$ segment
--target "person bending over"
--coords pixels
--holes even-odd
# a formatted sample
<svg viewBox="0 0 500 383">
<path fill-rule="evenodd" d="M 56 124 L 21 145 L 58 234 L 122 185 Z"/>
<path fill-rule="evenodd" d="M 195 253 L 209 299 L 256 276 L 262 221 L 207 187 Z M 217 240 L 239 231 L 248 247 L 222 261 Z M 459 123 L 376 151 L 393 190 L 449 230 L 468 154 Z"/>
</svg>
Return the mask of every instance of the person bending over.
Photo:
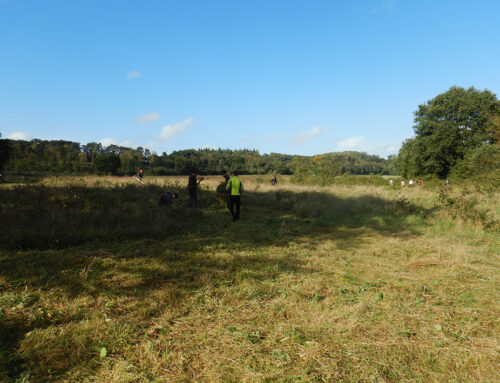
<svg viewBox="0 0 500 383">
<path fill-rule="evenodd" d="M 171 207 L 173 199 L 174 199 L 178 198 L 178 194 L 167 191 L 163 191 L 160 195 L 159 199 L 158 204 L 159 207 L 166 206 Z"/>
</svg>

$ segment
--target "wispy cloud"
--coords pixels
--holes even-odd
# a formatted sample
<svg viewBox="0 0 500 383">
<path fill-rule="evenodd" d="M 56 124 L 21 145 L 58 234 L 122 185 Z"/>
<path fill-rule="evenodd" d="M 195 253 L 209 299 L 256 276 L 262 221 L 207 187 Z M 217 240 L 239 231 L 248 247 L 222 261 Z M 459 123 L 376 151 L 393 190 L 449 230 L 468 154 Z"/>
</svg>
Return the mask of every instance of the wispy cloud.
<svg viewBox="0 0 500 383">
<path fill-rule="evenodd" d="M 283 133 L 280 133 L 278 134 L 266 137 L 265 140 L 265 141 L 270 142 L 275 142 L 285 138 L 287 136 Z"/>
<path fill-rule="evenodd" d="M 114 138 L 108 137 L 110 138 L 104 138 L 99 141 L 100 144 L 104 147 L 106 147 L 112 145 L 116 145 L 118 146 L 132 148 L 133 146 L 132 142 L 130 140 L 126 140 L 120 141 Z"/>
<path fill-rule="evenodd" d="M 371 10 L 371 13 L 376 14 L 380 13 L 381 12 L 389 12 L 389 13 L 393 11 L 394 7 L 395 0 L 385 0 L 381 2 L 379 7 Z"/>
<path fill-rule="evenodd" d="M 141 124 L 155 122 L 159 120 L 160 118 L 160 114 L 155 112 L 151 113 L 150 113 L 143 115 L 142 115 L 136 118 L 136 123 Z"/>
<path fill-rule="evenodd" d="M 366 146 L 366 142 L 365 137 L 361 136 L 353 136 L 355 137 L 351 137 L 344 139 L 343 139 L 336 141 L 338 150 L 354 150 L 362 148 Z"/>
<path fill-rule="evenodd" d="M 158 134 L 154 135 L 146 135 L 138 137 L 135 137 L 134 142 L 128 139 L 124 140 L 119 140 L 113 137 L 102 138 L 99 143 L 105 147 L 112 145 L 115 145 L 123 147 L 134 148 L 140 146 L 146 147 L 150 149 L 155 149 L 161 147 L 159 143 L 172 140 L 187 130 L 194 122 L 194 118 L 190 117 L 188 119 L 164 126 Z M 154 121 L 150 118 L 147 122 Z M 149 140 L 146 145 L 144 140 Z M 149 115 L 155 114 L 153 112 Z"/>
<path fill-rule="evenodd" d="M 164 126 L 158 135 L 158 139 L 164 141 L 170 141 L 184 132 L 194 123 L 194 118 L 190 117 L 185 120 Z"/>
<path fill-rule="evenodd" d="M 28 133 L 24 132 L 14 132 L 8 136 L 7 137 L 8 139 L 15 140 L 23 140 L 27 141 L 31 139 L 32 137 L 32 135 Z"/>
<path fill-rule="evenodd" d="M 327 130 L 316 126 L 310 130 L 306 132 L 300 134 L 293 137 L 289 139 L 289 144 L 293 146 L 298 146 L 302 145 L 309 140 L 315 137 L 325 133 L 327 132 Z"/>
<path fill-rule="evenodd" d="M 243 137 L 241 141 L 247 143 L 251 143 L 256 141 L 257 140 L 257 136 L 255 135 L 248 135 L 244 137 Z"/>
<path fill-rule="evenodd" d="M 141 75 L 139 71 L 137 70 L 133 70 L 135 71 L 129 71 L 131 72 L 127 73 L 126 78 L 128 79 L 137 78 L 141 77 Z"/>
<path fill-rule="evenodd" d="M 391 12 L 393 10 L 394 4 L 394 0 L 387 0 L 383 2 L 382 6 L 386 11 Z"/>
<path fill-rule="evenodd" d="M 377 154 L 381 156 L 386 156 L 392 154 L 396 154 L 401 146 L 401 142 L 391 141 L 393 142 L 370 142 L 363 136 L 354 136 L 343 139 L 333 140 L 336 144 L 335 151 L 357 151 Z"/>
</svg>

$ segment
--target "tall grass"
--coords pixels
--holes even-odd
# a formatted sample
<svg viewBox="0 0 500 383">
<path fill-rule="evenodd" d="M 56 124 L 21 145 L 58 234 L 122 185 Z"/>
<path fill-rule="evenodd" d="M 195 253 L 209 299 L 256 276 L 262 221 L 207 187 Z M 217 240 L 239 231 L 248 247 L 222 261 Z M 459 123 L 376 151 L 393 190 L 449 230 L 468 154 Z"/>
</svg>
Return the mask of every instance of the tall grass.
<svg viewBox="0 0 500 383">
<path fill-rule="evenodd" d="M 136 185 L 125 184 L 112 187 L 96 183 L 90 186 L 82 185 L 53 186 L 35 185 L 28 187 L 15 187 L 11 189 L 0 189 L 0 198 L 2 202 L 1 220 L 7 224 L 0 234 L 0 239 L 5 248 L 58 248 L 93 240 L 107 240 L 149 238 L 160 238 L 168 233 L 175 233 L 186 219 L 191 219 L 193 212 L 170 209 L 158 209 L 157 202 L 160 192 L 165 188 L 175 191 L 180 191 L 178 186 Z"/>
<path fill-rule="evenodd" d="M 5 222 L 0 249 L 0 382 L 437 382 L 498 382 L 498 365 L 500 301 L 498 292 L 500 242 L 497 231 L 474 219 L 458 219 L 440 199 L 438 189 L 359 185 L 310 186 L 290 184 L 283 177 L 275 188 L 265 179 L 243 176 L 246 191 L 242 198 L 241 220 L 233 224 L 225 207 L 218 204 L 214 190 L 221 177 L 208 177 L 200 194 L 200 209 L 182 208 L 187 198 L 184 179 L 162 178 L 146 180 L 146 186 L 124 179 L 50 179 L 33 186 L 0 189 L 0 219 Z M 159 209 L 156 203 L 160 190 L 168 189 L 182 194 L 175 209 Z M 496 220 L 496 197 L 473 192 L 465 198 L 472 198 Z M 447 195 L 458 199 L 458 189 Z"/>
</svg>

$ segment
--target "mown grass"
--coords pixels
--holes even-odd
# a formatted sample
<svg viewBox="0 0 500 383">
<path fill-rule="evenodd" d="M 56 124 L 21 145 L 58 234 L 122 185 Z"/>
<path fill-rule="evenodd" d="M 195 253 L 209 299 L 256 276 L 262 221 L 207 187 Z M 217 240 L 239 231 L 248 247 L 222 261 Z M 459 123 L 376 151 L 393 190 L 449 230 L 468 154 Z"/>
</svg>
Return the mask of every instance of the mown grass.
<svg viewBox="0 0 500 383">
<path fill-rule="evenodd" d="M 243 177 L 246 189 L 240 222 L 232 223 L 226 209 L 212 193 L 220 178 L 208 178 L 199 196 L 200 209 L 184 209 L 187 193 L 176 179 L 154 178 L 141 185 L 126 179 L 48 179 L 36 185 L 0 189 L 2 230 L 0 257 L 0 381 L 13 382 L 498 382 L 499 336 L 499 266 L 500 240 L 495 224 L 484 225 L 478 216 L 460 212 L 459 190 L 449 192 L 447 197 L 457 200 L 452 210 L 442 203 L 437 189 L 359 186 L 308 187 L 282 183 L 274 188 L 261 178 Z M 163 188 L 182 192 L 175 209 L 159 209 L 155 203 Z M 491 221 L 496 223 L 497 195 L 465 195 L 477 199 Z"/>
</svg>

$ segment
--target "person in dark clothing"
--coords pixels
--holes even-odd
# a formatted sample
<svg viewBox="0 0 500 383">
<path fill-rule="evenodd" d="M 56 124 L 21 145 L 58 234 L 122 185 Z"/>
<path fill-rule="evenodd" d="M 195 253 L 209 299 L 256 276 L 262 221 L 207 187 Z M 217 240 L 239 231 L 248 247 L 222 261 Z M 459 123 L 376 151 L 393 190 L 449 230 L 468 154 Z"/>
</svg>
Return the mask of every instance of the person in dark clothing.
<svg viewBox="0 0 500 383">
<path fill-rule="evenodd" d="M 240 217 L 240 197 L 243 190 L 243 184 L 237 176 L 238 175 L 236 171 L 233 171 L 233 176 L 228 182 L 226 186 L 226 190 L 230 191 L 230 195 L 229 206 L 228 206 L 234 221 L 238 220 Z M 234 211 L 234 207 L 236 207 L 236 211 Z"/>
<path fill-rule="evenodd" d="M 137 174 L 137 177 L 141 182 L 144 175 L 144 171 L 141 169 Z"/>
<path fill-rule="evenodd" d="M 166 206 L 172 206 L 172 200 L 178 198 L 178 194 L 167 191 L 163 191 L 160 195 L 159 199 L 158 204 L 159 207 Z"/>
<path fill-rule="evenodd" d="M 190 197 L 190 199 L 188 205 L 190 207 L 195 206 L 193 207 L 197 207 L 197 188 L 200 183 L 204 178 L 202 177 L 198 178 L 195 171 L 192 171 L 190 177 L 189 175 L 188 184 L 188 189 Z"/>
<path fill-rule="evenodd" d="M 227 182 L 230 180 L 230 177 L 228 176 L 226 171 L 223 171 L 222 175 L 226 183 Z"/>
<path fill-rule="evenodd" d="M 277 182 L 277 177 L 275 176 L 273 176 L 271 180 L 271 185 L 273 186 L 277 185 L 278 181 Z"/>
</svg>

